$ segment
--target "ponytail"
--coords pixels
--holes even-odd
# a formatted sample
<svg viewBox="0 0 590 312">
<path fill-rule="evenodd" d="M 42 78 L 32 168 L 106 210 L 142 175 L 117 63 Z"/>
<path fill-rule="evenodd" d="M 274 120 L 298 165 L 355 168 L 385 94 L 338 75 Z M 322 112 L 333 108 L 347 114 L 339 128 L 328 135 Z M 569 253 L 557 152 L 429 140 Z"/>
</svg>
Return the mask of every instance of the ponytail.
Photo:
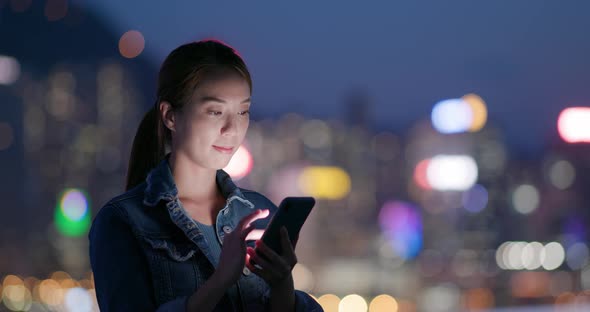
<svg viewBox="0 0 590 312">
<path fill-rule="evenodd" d="M 131 154 L 128 166 L 126 186 L 126 191 L 143 182 L 146 178 L 150 170 L 156 166 L 165 156 L 165 143 L 163 139 L 160 119 L 155 106 L 145 114 L 139 126 L 133 142 Z"/>
</svg>

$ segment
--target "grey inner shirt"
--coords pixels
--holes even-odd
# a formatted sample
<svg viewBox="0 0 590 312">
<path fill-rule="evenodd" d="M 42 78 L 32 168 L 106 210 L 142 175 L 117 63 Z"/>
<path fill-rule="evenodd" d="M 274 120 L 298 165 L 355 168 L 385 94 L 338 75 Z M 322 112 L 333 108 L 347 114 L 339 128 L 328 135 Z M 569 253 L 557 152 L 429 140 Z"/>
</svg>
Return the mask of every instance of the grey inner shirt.
<svg viewBox="0 0 590 312">
<path fill-rule="evenodd" d="M 216 225 L 206 225 L 199 222 L 195 221 L 200 229 L 209 245 L 210 251 L 215 261 L 215 266 L 218 266 L 221 250 L 221 244 L 220 244 L 216 234 Z"/>
</svg>

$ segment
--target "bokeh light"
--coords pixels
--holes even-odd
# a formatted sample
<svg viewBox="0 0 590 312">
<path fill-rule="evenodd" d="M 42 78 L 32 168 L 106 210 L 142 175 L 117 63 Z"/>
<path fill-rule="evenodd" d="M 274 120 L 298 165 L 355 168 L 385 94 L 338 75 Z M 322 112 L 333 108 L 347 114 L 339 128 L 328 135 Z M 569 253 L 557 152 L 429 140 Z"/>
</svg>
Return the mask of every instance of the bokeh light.
<svg viewBox="0 0 590 312">
<path fill-rule="evenodd" d="M 536 242 L 530 242 L 532 243 L 527 243 L 524 247 L 522 251 L 521 260 L 525 269 L 530 270 L 535 270 L 541 267 L 541 261 L 542 263 L 541 255 L 544 247 L 542 243 Z"/>
<path fill-rule="evenodd" d="M 587 265 L 589 260 L 590 252 L 587 245 L 582 242 L 576 242 L 567 248 L 566 255 L 566 262 L 569 267 L 573 270 L 577 270 L 581 269 Z"/>
<path fill-rule="evenodd" d="M 474 311 L 485 310 L 493 307 L 494 305 L 495 299 L 494 295 L 490 289 L 486 288 L 477 288 L 473 289 L 470 289 L 465 292 L 462 299 L 464 308 L 468 311 Z"/>
<path fill-rule="evenodd" d="M 468 129 L 470 132 L 474 132 L 478 131 L 482 129 L 486 123 L 487 119 L 487 109 L 486 105 L 484 101 L 481 97 L 476 94 L 468 94 L 460 98 L 468 104 L 471 109 L 472 113 L 472 120 L 470 125 Z"/>
<path fill-rule="evenodd" d="M 359 295 L 355 294 L 351 294 L 351 295 L 346 296 L 340 301 L 339 306 L 339 312 L 366 312 L 368 308 L 367 303 L 364 298 Z"/>
<path fill-rule="evenodd" d="M 130 30 L 122 35 L 119 41 L 119 50 L 121 55 L 126 58 L 134 58 L 141 54 L 144 49 L 145 45 L 145 41 L 142 33 L 136 30 Z"/>
<path fill-rule="evenodd" d="M 414 176 L 413 174 L 415 184 L 419 186 L 421 188 L 427 190 L 431 189 L 431 187 L 428 181 L 427 172 L 430 160 L 428 159 L 424 159 L 419 162 L 416 166 L 414 172 Z"/>
<path fill-rule="evenodd" d="M 541 257 L 542 259 L 542 265 L 544 269 L 549 270 L 554 270 L 560 267 L 563 263 L 565 259 L 565 253 L 564 249 L 560 243 L 556 242 L 551 242 L 544 246 Z"/>
<path fill-rule="evenodd" d="M 450 283 L 446 283 L 431 287 L 426 288 L 420 298 L 419 306 L 421 307 L 420 311 L 438 312 L 457 311 L 459 310 L 460 298 L 461 297 L 459 289 L 456 285 Z"/>
<path fill-rule="evenodd" d="M 496 260 L 498 267 L 504 270 L 536 270 L 542 268 L 549 271 L 554 270 L 561 266 L 565 259 L 565 252 L 561 244 L 555 242 L 551 242 L 543 246 L 540 242 L 505 242 L 499 246 L 496 252 Z"/>
<path fill-rule="evenodd" d="M 538 208 L 540 202 L 540 198 L 539 193 L 536 187 L 532 185 L 527 184 L 523 184 L 518 186 L 513 192 L 512 201 L 514 209 L 518 212 L 522 214 L 528 214 L 532 212 Z"/>
<path fill-rule="evenodd" d="M 318 120 L 310 120 L 303 124 L 300 130 L 300 135 L 305 145 L 311 148 L 321 149 L 329 146 L 332 141 L 332 136 L 331 129 L 324 121 Z"/>
<path fill-rule="evenodd" d="M 590 107 L 571 107 L 563 110 L 558 117 L 558 131 L 563 140 L 569 143 L 590 142 Z"/>
<path fill-rule="evenodd" d="M 431 185 L 433 189 L 444 191 L 462 191 L 468 189 L 474 185 L 478 176 L 478 169 L 476 164 L 472 157 L 465 155 L 437 155 L 430 160 L 427 170 L 427 177 L 429 185 Z"/>
<path fill-rule="evenodd" d="M 304 194 L 321 199 L 331 199 L 335 200 L 343 198 L 350 192 L 351 182 L 350 177 L 346 171 L 338 167 L 328 166 L 310 166 L 303 169 L 298 180 L 298 186 Z"/>
<path fill-rule="evenodd" d="M 243 178 L 248 175 L 251 171 L 253 167 L 253 158 L 250 152 L 244 145 L 240 145 L 237 151 L 235 152 L 227 166 L 223 170 L 225 171 L 231 176 L 233 180 L 239 180 Z"/>
<path fill-rule="evenodd" d="M 17 81 L 21 73 L 21 69 L 20 64 L 16 58 L 8 56 L 0 55 L 0 85 L 10 85 Z"/>
<path fill-rule="evenodd" d="M 432 123 L 435 129 L 441 133 L 446 134 L 465 132 L 471 127 L 473 119 L 473 113 L 469 104 L 465 101 L 461 99 L 448 99 L 437 103 L 434 107 L 431 114 Z"/>
<path fill-rule="evenodd" d="M 61 195 L 56 208 L 54 221 L 57 228 L 60 233 L 67 236 L 77 236 L 85 234 L 88 230 L 91 222 L 91 217 L 88 199 L 84 192 L 78 189 L 66 189 Z"/>
<path fill-rule="evenodd" d="M 464 192 L 462 196 L 462 203 L 464 208 L 468 211 L 473 213 L 477 213 L 483 210 L 486 206 L 488 202 L 488 192 L 485 187 L 479 184 L 476 184 Z"/>
<path fill-rule="evenodd" d="M 317 301 L 322 307 L 325 312 L 339 312 L 339 305 L 341 300 L 338 296 L 331 294 L 327 294 L 320 296 Z"/>
<path fill-rule="evenodd" d="M 511 274 L 510 283 L 511 292 L 512 296 L 519 298 L 537 298 L 547 296 L 549 293 L 550 277 L 548 273 L 540 271 L 542 272 L 518 272 L 512 275 Z"/>
<path fill-rule="evenodd" d="M 382 294 L 372 299 L 369 305 L 369 312 L 397 312 L 399 307 L 396 299 L 388 295 Z"/>
<path fill-rule="evenodd" d="M 559 160 L 552 164 L 549 170 L 549 178 L 551 183 L 557 188 L 563 190 L 569 188 L 573 183 L 575 179 L 575 169 L 572 164 L 568 161 L 564 160 Z"/>
<path fill-rule="evenodd" d="M 389 201 L 384 204 L 379 213 L 379 221 L 383 234 L 390 244 L 397 255 L 405 260 L 416 258 L 422 247 L 422 221 L 418 209 L 412 204 L 400 201 Z"/>
<path fill-rule="evenodd" d="M 590 290 L 590 266 L 586 266 L 581 272 L 580 276 L 581 284 L 582 288 L 586 290 Z"/>
<path fill-rule="evenodd" d="M 75 288 L 70 288 L 65 291 L 64 302 L 65 309 L 69 311 L 85 312 L 89 312 L 93 310 L 93 304 L 92 299 L 89 294 L 85 289 L 77 287 L 73 287 Z"/>
</svg>

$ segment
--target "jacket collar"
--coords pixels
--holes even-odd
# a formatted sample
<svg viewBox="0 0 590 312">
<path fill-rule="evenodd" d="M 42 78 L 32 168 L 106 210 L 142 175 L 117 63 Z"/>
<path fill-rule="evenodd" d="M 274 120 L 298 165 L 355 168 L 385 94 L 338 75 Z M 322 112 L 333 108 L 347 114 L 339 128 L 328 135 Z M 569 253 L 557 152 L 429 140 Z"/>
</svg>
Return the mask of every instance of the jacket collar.
<svg viewBox="0 0 590 312">
<path fill-rule="evenodd" d="M 178 190 L 174 181 L 169 164 L 169 160 L 170 154 L 168 154 L 158 165 L 151 170 L 146 179 L 147 185 L 145 191 L 143 203 L 151 207 L 156 206 L 162 200 L 167 201 L 178 200 Z M 247 200 L 239 188 L 234 183 L 229 175 L 224 170 L 220 169 L 216 171 L 216 182 L 228 204 L 234 200 L 238 200 L 253 210 L 254 206 L 249 200 Z"/>
</svg>

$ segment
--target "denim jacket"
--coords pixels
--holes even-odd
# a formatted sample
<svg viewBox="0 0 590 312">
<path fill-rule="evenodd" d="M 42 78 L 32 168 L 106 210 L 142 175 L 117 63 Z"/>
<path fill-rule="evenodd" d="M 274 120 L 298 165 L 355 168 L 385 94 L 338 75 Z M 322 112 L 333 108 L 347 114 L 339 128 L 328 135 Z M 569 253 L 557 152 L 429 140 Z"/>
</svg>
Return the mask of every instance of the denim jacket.
<svg viewBox="0 0 590 312">
<path fill-rule="evenodd" d="M 94 220 L 89 234 L 90 246 L 90 258 L 94 276 L 97 299 L 101 311 L 186 311 L 186 301 L 214 272 L 216 265 L 210 251 L 209 244 L 193 219 L 189 217 L 180 202 L 167 157 L 150 172 L 145 182 L 110 200 L 99 212 Z M 269 209 L 272 216 L 278 208 L 268 199 L 259 193 L 237 187 L 226 172 L 218 170 L 216 174 L 216 182 L 226 200 L 226 205 L 218 214 L 216 220 L 217 239 L 222 243 L 224 235 L 231 232 L 241 219 L 255 209 Z M 237 283 L 227 290 L 214 311 L 267 311 L 270 295 L 269 287 L 263 279 L 252 273 L 245 267 Z M 297 311 L 323 311 L 320 305 L 306 293 L 296 290 L 295 306 Z M 271 217 L 253 222 L 258 229 L 264 229 Z M 254 247 L 254 242 L 248 242 L 249 246 Z"/>
</svg>

